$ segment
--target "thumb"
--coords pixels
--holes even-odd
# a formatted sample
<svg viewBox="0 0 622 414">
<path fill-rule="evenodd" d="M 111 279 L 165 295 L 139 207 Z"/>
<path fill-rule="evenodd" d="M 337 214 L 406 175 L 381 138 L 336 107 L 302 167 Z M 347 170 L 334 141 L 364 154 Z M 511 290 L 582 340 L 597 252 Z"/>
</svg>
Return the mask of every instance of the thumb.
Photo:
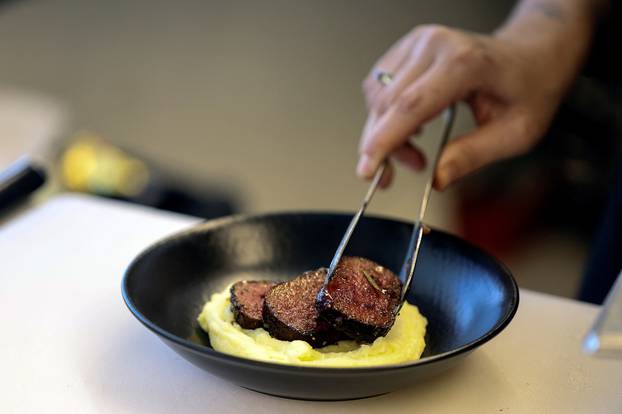
<svg viewBox="0 0 622 414">
<path fill-rule="evenodd" d="M 503 117 L 492 121 L 467 134 L 457 137 L 449 142 L 442 153 L 435 175 L 434 187 L 439 190 L 444 190 L 448 185 L 480 168 L 496 161 L 524 153 L 530 148 L 533 140 L 524 132 L 526 128 L 520 128 L 524 121 L 508 114 Z"/>
</svg>

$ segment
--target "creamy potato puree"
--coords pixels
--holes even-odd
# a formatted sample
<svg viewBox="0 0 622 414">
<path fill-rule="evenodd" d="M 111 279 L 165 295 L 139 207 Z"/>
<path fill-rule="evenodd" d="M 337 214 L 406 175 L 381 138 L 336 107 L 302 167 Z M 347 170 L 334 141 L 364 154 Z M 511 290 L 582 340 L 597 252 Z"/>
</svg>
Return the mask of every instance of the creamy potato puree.
<svg viewBox="0 0 622 414">
<path fill-rule="evenodd" d="M 396 319 L 394 326 L 386 336 L 377 338 L 372 344 L 358 344 L 353 341 L 346 340 L 322 348 L 314 349 L 305 341 L 284 341 L 273 338 L 262 328 L 251 330 L 241 328 L 235 321 L 230 306 L 230 295 L 229 287 L 222 292 L 214 294 L 204 307 L 198 318 L 199 325 L 208 333 L 212 347 L 216 350 L 228 354 L 251 359 L 284 364 L 320 367 L 360 367 L 403 363 L 419 359 L 425 347 L 424 338 L 427 322 L 415 306 L 405 303 Z"/>
</svg>

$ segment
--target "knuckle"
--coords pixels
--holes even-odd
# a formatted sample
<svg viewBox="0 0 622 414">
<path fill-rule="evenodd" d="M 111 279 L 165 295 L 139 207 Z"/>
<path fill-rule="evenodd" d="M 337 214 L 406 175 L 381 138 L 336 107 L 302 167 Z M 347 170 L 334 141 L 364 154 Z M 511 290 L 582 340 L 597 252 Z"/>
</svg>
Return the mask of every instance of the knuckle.
<svg viewBox="0 0 622 414">
<path fill-rule="evenodd" d="M 414 38 L 418 38 L 423 36 L 429 28 L 430 25 L 418 25 L 413 28 L 408 35 L 409 37 Z"/>
<path fill-rule="evenodd" d="M 368 77 L 364 79 L 361 85 L 361 87 L 363 94 L 367 96 L 371 95 L 373 91 L 375 86 L 375 82 L 370 75 Z"/>
<path fill-rule="evenodd" d="M 370 93 L 377 89 L 378 87 L 378 82 L 375 75 L 372 70 L 363 81 L 361 84 L 363 91 Z"/>
<path fill-rule="evenodd" d="M 397 105 L 400 110 L 404 112 L 412 112 L 423 100 L 423 95 L 422 90 L 418 89 L 401 94 L 397 99 Z"/>
<path fill-rule="evenodd" d="M 456 45 L 454 50 L 449 59 L 449 63 L 454 67 L 458 67 L 469 70 L 481 67 L 482 64 L 485 60 L 484 52 L 483 48 L 474 42 L 467 42 L 469 41 Z"/>
<path fill-rule="evenodd" d="M 381 91 L 378 96 L 378 107 L 379 113 L 383 113 L 388 110 L 391 106 L 395 104 L 398 99 L 397 91 L 391 89 L 387 89 Z"/>
<path fill-rule="evenodd" d="M 378 96 L 374 101 L 372 106 L 374 111 L 378 114 L 381 115 L 386 111 L 389 105 L 389 101 L 388 96 L 384 95 L 382 96 Z"/>
<path fill-rule="evenodd" d="M 452 37 L 452 30 L 444 26 L 435 24 L 426 25 L 420 26 L 419 30 L 419 34 L 422 39 L 428 43 L 438 43 L 446 41 Z"/>
</svg>

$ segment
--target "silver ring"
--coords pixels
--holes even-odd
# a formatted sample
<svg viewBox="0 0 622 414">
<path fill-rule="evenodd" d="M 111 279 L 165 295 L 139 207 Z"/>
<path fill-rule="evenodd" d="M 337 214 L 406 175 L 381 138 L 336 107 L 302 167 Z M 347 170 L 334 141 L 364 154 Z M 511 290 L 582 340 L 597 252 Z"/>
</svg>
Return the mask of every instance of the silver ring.
<svg viewBox="0 0 622 414">
<path fill-rule="evenodd" d="M 383 86 L 387 86 L 391 83 L 393 79 L 393 75 L 391 73 L 377 69 L 374 72 L 374 76 L 377 81 L 380 82 Z"/>
</svg>

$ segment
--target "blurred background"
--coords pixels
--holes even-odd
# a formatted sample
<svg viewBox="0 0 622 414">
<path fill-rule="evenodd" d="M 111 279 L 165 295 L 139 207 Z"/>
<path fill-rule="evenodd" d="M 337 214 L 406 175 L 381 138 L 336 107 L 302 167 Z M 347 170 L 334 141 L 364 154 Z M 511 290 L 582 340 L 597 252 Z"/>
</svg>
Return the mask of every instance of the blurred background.
<svg viewBox="0 0 622 414">
<path fill-rule="evenodd" d="M 359 85 L 376 59 L 395 41 L 415 25 L 434 22 L 487 33 L 500 24 L 511 10 L 513 0 L 337 1 L 172 1 L 17 0 L 0 2 L 0 169 L 25 152 L 46 165 L 51 180 L 37 197 L 47 197 L 57 191 L 81 191 L 209 218 L 233 213 L 284 210 L 326 210 L 351 211 L 357 208 L 367 186 L 354 176 L 359 135 L 366 114 Z M 606 192 L 615 145 L 605 139 L 585 149 L 593 134 L 608 136 L 610 125 L 599 117 L 590 124 L 568 130 L 552 128 L 551 138 L 529 156 L 497 165 L 462 182 L 444 193 L 434 193 L 428 213 L 429 224 L 461 235 L 500 257 L 511 268 L 521 286 L 564 296 L 574 296 Z M 376 196 L 370 210 L 381 215 L 414 220 L 424 179 L 400 169 L 392 189 Z M 438 121 L 428 126 L 418 141 L 427 152 L 434 151 L 440 125 Z M 455 134 L 468 130 L 473 124 L 467 108 L 461 107 Z M 572 119 L 583 103 L 581 92 L 560 115 Z M 589 83 L 583 89 L 605 101 L 598 88 Z"/>
</svg>

